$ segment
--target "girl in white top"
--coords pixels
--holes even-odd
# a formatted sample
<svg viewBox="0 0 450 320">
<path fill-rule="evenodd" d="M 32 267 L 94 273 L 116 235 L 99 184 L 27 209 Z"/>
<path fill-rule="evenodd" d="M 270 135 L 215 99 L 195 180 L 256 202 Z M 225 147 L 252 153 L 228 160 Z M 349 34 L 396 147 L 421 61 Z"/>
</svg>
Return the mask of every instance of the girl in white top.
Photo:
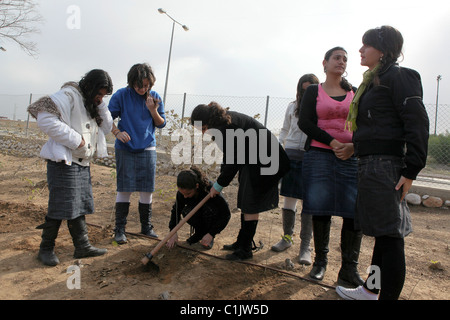
<svg viewBox="0 0 450 320">
<path fill-rule="evenodd" d="M 290 247 L 293 243 L 292 236 L 294 232 L 294 228 L 296 216 L 296 207 L 298 199 L 302 199 L 302 163 L 305 143 L 307 139 L 307 135 L 298 128 L 298 121 L 299 107 L 303 94 L 308 86 L 312 84 L 318 84 L 320 80 L 313 74 L 305 74 L 300 79 L 297 86 L 296 100 L 290 103 L 286 111 L 283 126 L 280 132 L 279 141 L 283 145 L 290 160 L 291 169 L 282 179 L 280 194 L 285 197 L 282 211 L 283 227 L 284 234 L 279 242 L 272 247 L 272 250 L 278 252 L 283 251 Z M 309 265 L 311 264 L 310 242 L 312 235 L 312 221 L 310 215 L 301 215 L 301 228 L 300 235 L 301 241 L 299 259 L 299 263 Z"/>
</svg>

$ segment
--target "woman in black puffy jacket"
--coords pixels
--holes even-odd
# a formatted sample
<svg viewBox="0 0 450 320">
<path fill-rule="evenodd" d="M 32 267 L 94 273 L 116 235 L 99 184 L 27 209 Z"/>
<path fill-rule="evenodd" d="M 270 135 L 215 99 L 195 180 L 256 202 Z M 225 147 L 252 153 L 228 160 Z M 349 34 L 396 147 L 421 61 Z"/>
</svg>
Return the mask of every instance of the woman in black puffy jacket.
<svg viewBox="0 0 450 320">
<path fill-rule="evenodd" d="M 336 288 L 337 292 L 346 299 L 366 299 L 395 300 L 399 298 L 404 283 L 406 271 L 404 245 L 404 239 L 412 230 L 410 214 L 409 209 L 404 198 L 421 169 L 425 167 L 427 154 L 429 130 L 429 120 L 424 106 L 421 79 L 417 71 L 401 67 L 396 63 L 402 52 L 403 38 L 399 31 L 388 25 L 366 31 L 363 37 L 361 50 L 361 64 L 369 68 L 364 74 L 364 79 L 357 91 L 351 105 L 347 125 L 354 131 L 353 138 L 355 153 L 358 157 L 358 193 L 355 220 L 356 227 L 360 228 L 365 235 L 375 237 L 375 241 L 370 274 L 363 286 L 354 289 Z"/>
</svg>

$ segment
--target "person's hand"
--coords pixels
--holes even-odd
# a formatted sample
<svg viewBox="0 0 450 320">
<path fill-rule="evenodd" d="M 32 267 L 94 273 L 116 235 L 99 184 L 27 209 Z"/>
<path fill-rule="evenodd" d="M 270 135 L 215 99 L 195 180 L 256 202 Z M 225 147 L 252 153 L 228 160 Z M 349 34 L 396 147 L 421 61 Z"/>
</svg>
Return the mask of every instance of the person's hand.
<svg viewBox="0 0 450 320">
<path fill-rule="evenodd" d="M 408 193 L 408 192 L 412 185 L 413 181 L 414 180 L 406 178 L 402 176 L 401 176 L 395 188 L 397 191 L 401 189 L 402 189 L 402 196 L 400 200 L 400 201 L 404 201 L 403 200 Z"/>
<path fill-rule="evenodd" d="M 219 194 L 221 193 L 218 191 L 213 187 L 211 187 L 210 194 L 211 198 L 213 198 Z"/>
<path fill-rule="evenodd" d="M 211 235 L 208 233 L 201 239 L 200 244 L 206 247 L 208 247 L 213 239 L 212 235 Z"/>
<path fill-rule="evenodd" d="M 78 145 L 78 149 L 83 147 L 85 145 L 85 141 L 83 136 L 82 139 L 82 140 L 79 146 Z"/>
<path fill-rule="evenodd" d="M 333 148 L 333 152 L 335 153 L 336 157 L 342 160 L 346 160 L 350 158 L 354 153 L 354 147 L 353 143 L 340 143 L 337 147 Z"/>
<path fill-rule="evenodd" d="M 146 105 L 149 111 L 152 112 L 152 111 L 156 112 L 159 106 L 159 103 L 162 101 L 159 99 L 157 99 L 152 96 L 149 94 L 146 101 Z"/>
<path fill-rule="evenodd" d="M 130 142 L 131 138 L 126 131 L 120 131 L 116 136 L 117 139 L 124 143 Z"/>
<path fill-rule="evenodd" d="M 178 236 L 176 232 L 167 242 L 166 245 L 169 249 L 171 249 L 175 246 L 178 241 Z"/>
</svg>

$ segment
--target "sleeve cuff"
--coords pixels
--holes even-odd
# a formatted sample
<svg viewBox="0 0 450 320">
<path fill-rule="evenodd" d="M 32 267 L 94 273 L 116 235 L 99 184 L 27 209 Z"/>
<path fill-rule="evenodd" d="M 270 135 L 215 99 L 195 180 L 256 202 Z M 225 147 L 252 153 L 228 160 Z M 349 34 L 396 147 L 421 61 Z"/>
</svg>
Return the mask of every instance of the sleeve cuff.
<svg viewBox="0 0 450 320">
<path fill-rule="evenodd" d="M 221 192 L 223 189 L 222 185 L 221 187 L 216 181 L 213 186 L 213 188 L 219 192 Z"/>
</svg>

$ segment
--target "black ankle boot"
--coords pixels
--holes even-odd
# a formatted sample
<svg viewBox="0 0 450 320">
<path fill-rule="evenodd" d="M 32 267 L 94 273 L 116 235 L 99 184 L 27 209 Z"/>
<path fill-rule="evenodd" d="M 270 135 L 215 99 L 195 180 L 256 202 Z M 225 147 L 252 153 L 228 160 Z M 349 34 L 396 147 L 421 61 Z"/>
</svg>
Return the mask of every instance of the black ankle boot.
<svg viewBox="0 0 450 320">
<path fill-rule="evenodd" d="M 321 281 L 324 277 L 326 269 L 327 263 L 327 254 L 329 251 L 329 247 L 328 249 L 330 231 L 331 219 L 326 221 L 318 219 L 313 219 L 313 231 L 315 250 L 315 259 L 314 263 L 309 275 L 312 279 Z"/>
<path fill-rule="evenodd" d="M 127 215 L 128 217 L 130 203 L 128 202 L 118 202 L 116 203 L 115 222 L 115 226 L 114 233 L 115 231 L 114 239 L 118 244 L 122 244 L 127 243 L 127 239 L 125 233 L 125 229 L 127 222 Z"/>
<path fill-rule="evenodd" d="M 341 268 L 338 274 L 338 285 L 348 288 L 355 288 L 359 286 L 364 284 L 364 280 L 360 276 L 357 269 L 360 250 L 361 243 L 362 239 L 362 232 L 358 231 L 349 230 L 341 229 L 341 249 L 342 263 Z"/>
<path fill-rule="evenodd" d="M 228 260 L 245 260 L 249 259 L 253 257 L 252 249 L 253 239 L 256 232 L 257 225 L 259 220 L 254 220 L 252 221 L 244 221 L 243 225 L 242 232 L 240 232 L 241 238 L 237 247 L 232 254 L 227 255 L 226 258 Z"/>
<path fill-rule="evenodd" d="M 153 231 L 153 226 L 151 222 L 152 214 L 152 204 L 144 204 L 139 202 L 139 209 L 141 228 L 141 233 L 145 235 L 157 238 L 159 236 Z"/>
<path fill-rule="evenodd" d="M 69 231 L 72 237 L 73 243 L 75 247 L 74 258 L 78 259 L 83 258 L 99 256 L 104 254 L 108 251 L 105 249 L 99 249 L 92 246 L 89 241 L 88 236 L 88 232 L 85 220 L 85 216 L 84 215 L 75 219 L 67 221 Z"/>
<path fill-rule="evenodd" d="M 57 220 L 46 217 L 45 219 L 45 223 L 35 228 L 38 229 L 42 229 L 42 238 L 38 255 L 38 259 L 45 265 L 50 266 L 57 266 L 60 262 L 54 251 L 55 243 L 61 223 L 61 220 Z"/>
</svg>

